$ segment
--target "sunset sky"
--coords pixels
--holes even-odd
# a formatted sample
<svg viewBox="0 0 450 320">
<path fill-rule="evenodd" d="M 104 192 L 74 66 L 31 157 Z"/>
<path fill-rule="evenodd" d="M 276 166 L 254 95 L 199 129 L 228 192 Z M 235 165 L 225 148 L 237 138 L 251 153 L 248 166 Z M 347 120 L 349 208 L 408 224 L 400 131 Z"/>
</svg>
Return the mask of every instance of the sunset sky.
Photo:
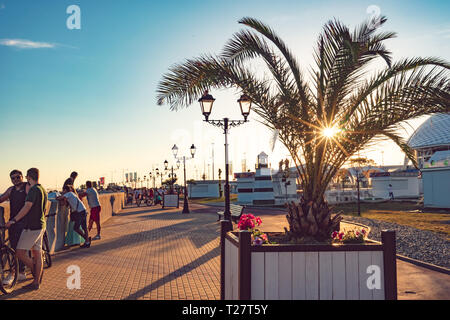
<svg viewBox="0 0 450 320">
<path fill-rule="evenodd" d="M 396 61 L 402 57 L 435 56 L 450 61 L 450 2 L 442 1 L 272 1 L 183 1 L 65 0 L 0 0 L 0 194 L 10 185 L 9 172 L 17 168 L 24 172 L 32 166 L 41 169 L 41 183 L 47 188 L 60 187 L 73 169 L 80 173 L 77 185 L 104 176 L 107 182 L 123 180 L 123 173 L 136 171 L 141 178 L 153 168 L 163 168 L 164 159 L 174 164 L 171 148 L 177 143 L 181 154 L 188 154 L 191 143 L 197 146 L 196 159 L 188 162 L 188 178 L 199 178 L 211 162 L 212 146 L 214 142 L 215 171 L 224 166 L 223 132 L 203 122 L 198 104 L 177 112 L 171 112 L 167 106 L 156 106 L 156 86 L 171 65 L 205 53 L 219 53 L 226 41 L 243 27 L 236 22 L 246 16 L 257 18 L 269 24 L 291 48 L 305 71 L 311 64 L 314 45 L 323 25 L 331 18 L 338 18 L 352 28 L 371 16 L 370 8 L 377 8 L 389 18 L 383 29 L 398 32 L 398 38 L 386 42 Z M 271 151 L 270 141 L 271 133 L 252 115 L 248 124 L 230 131 L 230 154 L 234 172 L 240 172 L 242 159 L 247 158 L 247 168 L 253 169 L 257 154 L 265 150 L 273 167 L 289 154 L 278 142 Z M 211 118 L 229 117 L 241 120 L 236 93 L 229 91 L 211 92 L 216 100 Z M 394 144 L 386 142 L 373 148 L 366 155 L 381 165 L 383 150 L 384 164 L 402 164 L 404 156 Z M 81 29 L 68 30 L 66 22 L 70 15 L 66 13 L 67 7 L 75 4 L 81 8 Z M 412 123 L 403 136 L 408 137 L 425 119 L 420 119 Z"/>
</svg>

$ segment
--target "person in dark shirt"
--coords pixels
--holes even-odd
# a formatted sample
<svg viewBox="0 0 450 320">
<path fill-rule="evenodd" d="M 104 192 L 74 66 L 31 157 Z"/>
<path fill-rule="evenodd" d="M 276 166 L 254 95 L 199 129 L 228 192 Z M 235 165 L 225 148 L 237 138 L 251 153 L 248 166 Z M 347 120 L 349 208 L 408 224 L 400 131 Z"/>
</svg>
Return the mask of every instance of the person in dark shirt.
<svg viewBox="0 0 450 320">
<path fill-rule="evenodd" d="M 72 172 L 69 178 L 65 180 L 62 190 L 67 186 L 71 186 L 73 190 L 72 191 L 72 192 L 76 192 L 74 187 L 75 179 L 77 178 L 78 174 L 79 173 L 75 172 L 76 171 Z"/>
<path fill-rule="evenodd" d="M 32 168 L 27 171 L 26 179 L 30 185 L 30 189 L 26 197 L 24 206 L 15 217 L 9 220 L 5 227 L 9 228 L 26 217 L 25 222 L 24 229 L 21 234 L 17 247 L 16 255 L 25 265 L 31 268 L 35 280 L 27 287 L 31 289 L 39 289 L 42 280 L 43 270 L 42 247 L 42 239 L 46 228 L 45 213 L 48 199 L 46 191 L 39 183 L 39 170 L 36 168 Z M 33 256 L 32 260 L 27 253 L 30 249 Z"/>
<path fill-rule="evenodd" d="M 10 177 L 13 184 L 0 198 L 0 203 L 9 200 L 10 204 L 10 219 L 15 217 L 23 207 L 25 203 L 26 196 L 30 188 L 30 186 L 25 182 L 23 182 L 23 175 L 21 171 L 17 170 L 13 170 L 10 174 Z M 10 245 L 13 250 L 16 250 L 19 239 L 21 234 L 24 227 L 25 220 L 13 225 L 9 230 L 9 235 Z M 26 280 L 25 266 L 21 260 L 19 263 L 19 269 L 18 280 L 22 281 Z M 11 273 L 3 282 L 6 284 L 12 283 L 13 279 Z"/>
</svg>

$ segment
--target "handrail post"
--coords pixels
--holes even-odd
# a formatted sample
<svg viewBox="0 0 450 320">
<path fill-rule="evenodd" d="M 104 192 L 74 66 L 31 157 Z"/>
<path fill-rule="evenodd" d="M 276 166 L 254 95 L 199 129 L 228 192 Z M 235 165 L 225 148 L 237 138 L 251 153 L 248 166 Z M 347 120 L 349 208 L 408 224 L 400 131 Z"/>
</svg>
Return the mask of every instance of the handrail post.
<svg viewBox="0 0 450 320">
<path fill-rule="evenodd" d="M 221 222 L 220 247 L 220 251 L 221 249 L 220 258 L 221 256 L 220 265 L 220 300 L 225 300 L 225 239 L 227 232 L 231 231 L 230 229 L 230 225 L 229 221 L 223 220 Z"/>
<path fill-rule="evenodd" d="M 381 234 L 383 249 L 384 274 L 385 294 L 385 300 L 397 300 L 397 278 L 396 255 L 396 235 L 395 231 L 389 230 L 383 230 Z"/>
<path fill-rule="evenodd" d="M 239 231 L 239 238 L 238 275 L 238 296 L 239 300 L 251 300 L 251 237 L 252 233 L 249 231 Z"/>
</svg>

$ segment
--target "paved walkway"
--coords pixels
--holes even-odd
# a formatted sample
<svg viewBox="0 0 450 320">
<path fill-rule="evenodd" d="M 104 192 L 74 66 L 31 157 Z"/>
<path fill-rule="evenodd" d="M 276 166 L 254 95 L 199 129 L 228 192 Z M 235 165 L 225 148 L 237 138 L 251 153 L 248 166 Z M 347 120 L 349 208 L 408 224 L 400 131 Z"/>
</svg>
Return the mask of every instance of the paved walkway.
<svg viewBox="0 0 450 320">
<path fill-rule="evenodd" d="M 214 300 L 220 298 L 220 273 L 219 226 L 214 215 L 208 214 L 201 207 L 193 205 L 191 214 L 181 215 L 181 209 L 153 209 L 149 207 L 131 208 L 126 209 L 120 214 L 108 220 L 102 228 L 102 240 L 94 241 L 89 249 L 73 248 L 65 252 L 56 253 L 53 266 L 45 271 L 41 289 L 36 291 L 25 291 L 22 287 L 31 282 L 20 283 L 13 293 L 7 296 L 0 295 L 0 299 L 133 299 L 150 299 L 154 300 L 189 299 Z M 69 275 L 65 272 L 70 265 L 79 265 L 81 272 L 81 290 L 69 290 L 66 285 Z"/>
<path fill-rule="evenodd" d="M 190 204 L 191 214 L 181 215 L 182 208 L 161 210 L 159 207 L 154 209 L 150 207 L 128 208 L 105 223 L 102 229 L 102 240 L 94 241 L 90 249 L 73 248 L 53 256 L 53 266 L 45 271 L 42 287 L 37 291 L 27 291 L 21 288 L 32 280 L 19 283 L 14 292 L 6 296 L 0 294 L 0 299 L 54 299 L 58 300 L 75 299 L 97 300 L 102 299 L 201 300 L 217 300 L 220 296 L 220 276 L 219 225 L 215 214 L 216 208 L 195 204 Z M 398 277 L 399 299 L 450 299 L 450 276 L 412 265 L 398 260 Z M 281 231 L 285 225 L 285 212 L 255 208 L 248 211 L 263 217 L 263 231 Z M 81 290 L 68 290 L 67 279 L 71 275 L 65 272 L 70 265 L 79 265 L 81 272 Z"/>
</svg>

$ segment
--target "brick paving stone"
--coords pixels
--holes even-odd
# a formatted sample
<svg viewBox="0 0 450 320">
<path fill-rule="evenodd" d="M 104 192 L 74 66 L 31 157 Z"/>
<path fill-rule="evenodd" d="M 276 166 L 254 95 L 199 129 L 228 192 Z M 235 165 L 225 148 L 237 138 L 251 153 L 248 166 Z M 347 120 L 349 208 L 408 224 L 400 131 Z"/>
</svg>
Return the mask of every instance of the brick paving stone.
<svg viewBox="0 0 450 320">
<path fill-rule="evenodd" d="M 0 295 L 0 299 L 37 300 L 49 299 L 65 300 L 128 299 L 156 299 L 160 300 L 181 299 L 215 300 L 220 298 L 220 272 L 219 225 L 216 221 L 215 209 L 199 205 L 191 204 L 191 214 L 181 214 L 182 208 L 162 210 L 158 207 L 125 208 L 120 214 L 113 217 L 102 226 L 102 240 L 93 241 L 91 248 L 85 249 L 75 247 L 59 252 L 53 256 L 53 266 L 45 271 L 43 283 L 39 291 L 27 291 L 22 288 L 32 280 L 31 276 L 24 282 L 18 284 L 12 294 Z M 81 271 L 81 289 L 69 290 L 65 285 L 70 274 L 65 272 L 70 265 L 78 265 Z"/>
</svg>

